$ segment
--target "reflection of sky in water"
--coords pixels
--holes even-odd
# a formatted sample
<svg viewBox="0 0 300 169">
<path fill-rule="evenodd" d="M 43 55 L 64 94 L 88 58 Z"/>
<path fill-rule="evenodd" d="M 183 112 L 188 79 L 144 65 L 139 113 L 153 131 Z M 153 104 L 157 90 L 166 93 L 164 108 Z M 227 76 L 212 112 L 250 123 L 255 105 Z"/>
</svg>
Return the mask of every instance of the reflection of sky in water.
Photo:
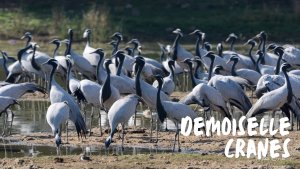
<svg viewBox="0 0 300 169">
<path fill-rule="evenodd" d="M 46 101 L 20 101 L 20 106 L 16 105 L 12 109 L 15 115 L 13 123 L 13 129 L 12 134 L 29 134 L 35 132 L 51 132 L 50 126 L 47 124 L 46 117 L 47 108 L 49 107 L 50 103 Z M 141 110 L 141 106 L 138 106 L 138 110 L 136 120 L 136 126 L 149 129 L 150 124 L 150 116 L 144 116 Z M 101 111 L 101 123 L 104 128 L 109 126 L 107 115 L 104 111 Z M 98 109 L 94 108 L 93 127 L 98 127 L 99 125 L 98 121 L 99 113 Z M 91 108 L 87 106 L 86 111 L 87 112 L 86 119 L 86 124 L 89 129 L 90 121 Z M 175 126 L 173 122 L 169 120 L 167 120 L 168 125 L 168 129 L 175 129 Z M 132 127 L 134 126 L 134 117 L 131 117 L 128 122 L 127 126 Z M 3 115 L 0 118 L 0 129 L 1 133 L 3 129 Z M 73 123 L 69 123 L 69 129 L 74 129 Z M 165 128 L 165 122 L 162 124 L 160 124 L 160 128 L 163 129 Z M 155 122 L 156 113 L 154 113 L 154 120 L 153 125 Z M 9 114 L 9 121 L 10 119 L 10 112 Z M 155 129 L 155 125 L 153 126 Z"/>
<path fill-rule="evenodd" d="M 153 153 L 160 153 L 171 152 L 171 149 L 161 149 L 153 148 L 131 147 L 125 147 L 124 151 L 122 151 L 121 147 L 117 145 L 111 145 L 111 147 L 107 150 L 103 147 L 92 145 L 86 147 L 76 146 L 65 146 L 61 147 L 61 154 L 64 155 L 79 155 L 83 153 L 84 151 L 88 156 L 97 155 L 105 155 L 109 154 L 126 155 L 146 154 Z M 25 157 L 48 156 L 56 156 L 56 147 L 52 146 L 44 146 L 20 145 L 16 145 L 0 144 L 0 158 L 8 158 Z"/>
<path fill-rule="evenodd" d="M 33 132 L 51 132 L 50 126 L 47 124 L 46 117 L 46 113 L 48 106 L 49 108 L 50 103 L 46 101 L 20 101 L 20 106 L 17 105 L 13 107 L 13 112 L 15 113 L 15 117 L 13 123 L 13 129 L 12 134 L 20 133 L 25 134 L 29 134 Z M 150 117 L 149 113 L 139 106 L 138 105 L 137 110 L 136 126 L 149 129 L 150 127 Z M 109 126 L 108 122 L 107 115 L 104 111 L 101 111 L 101 123 L 104 128 Z M 160 129 L 165 129 L 166 123 L 167 122 L 168 129 L 175 129 L 175 126 L 173 122 L 167 119 L 163 124 L 159 123 Z M 98 119 L 99 113 L 99 109 L 95 108 L 94 107 L 93 127 L 99 127 Z M 270 117 L 272 117 L 272 113 L 267 112 L 263 115 L 257 117 L 258 121 L 263 117 L 265 118 L 265 127 L 268 127 Z M 87 106 L 86 111 L 87 112 L 86 119 L 86 124 L 89 129 L 90 121 L 91 108 Z M 283 117 L 280 111 L 275 112 L 275 128 L 278 127 L 279 122 L 279 118 Z M 128 122 L 127 126 L 132 127 L 134 126 L 134 117 L 131 117 Z M 235 110 L 234 116 L 237 120 L 241 116 L 241 112 L 236 109 Z M 212 112 L 212 116 L 214 116 L 217 120 L 222 118 L 220 114 L 216 112 Z M 3 129 L 3 114 L 0 118 L 0 129 L 1 133 Z M 153 113 L 154 120 L 153 124 L 153 128 L 155 128 L 155 121 L 156 113 Z M 73 123 L 69 123 L 69 128 L 74 129 Z M 210 117 L 209 112 L 207 117 Z M 9 117 L 10 120 L 10 114 Z"/>
</svg>

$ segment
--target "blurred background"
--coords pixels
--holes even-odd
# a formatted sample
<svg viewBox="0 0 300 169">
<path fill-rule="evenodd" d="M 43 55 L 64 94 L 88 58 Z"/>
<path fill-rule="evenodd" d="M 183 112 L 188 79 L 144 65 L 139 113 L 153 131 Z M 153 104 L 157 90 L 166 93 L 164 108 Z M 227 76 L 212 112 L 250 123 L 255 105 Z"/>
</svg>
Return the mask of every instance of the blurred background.
<svg viewBox="0 0 300 169">
<path fill-rule="evenodd" d="M 270 41 L 278 41 L 286 43 L 299 43 L 300 39 L 300 0 L 193 0 L 174 0 L 170 1 L 162 0 L 87 0 L 89 1 L 78 0 L 1 0 L 0 7 L 0 36 L 1 40 L 19 38 L 24 32 L 29 31 L 34 35 L 34 39 L 43 40 L 47 41 L 52 38 L 57 37 L 66 37 L 67 29 L 70 28 L 74 29 L 77 37 L 75 40 L 82 41 L 82 34 L 84 29 L 88 28 L 92 29 L 93 41 L 100 42 L 107 42 L 110 38 L 108 37 L 116 31 L 122 32 L 126 41 L 132 38 L 138 38 L 142 41 L 152 42 L 161 41 L 168 41 L 174 39 L 171 31 L 177 27 L 182 29 L 183 33 L 187 34 L 197 28 L 207 33 L 207 40 L 213 43 L 224 41 L 228 34 L 233 32 L 237 34 L 242 42 L 263 30 L 268 33 Z M 194 42 L 195 38 L 185 38 L 185 42 Z"/>
</svg>

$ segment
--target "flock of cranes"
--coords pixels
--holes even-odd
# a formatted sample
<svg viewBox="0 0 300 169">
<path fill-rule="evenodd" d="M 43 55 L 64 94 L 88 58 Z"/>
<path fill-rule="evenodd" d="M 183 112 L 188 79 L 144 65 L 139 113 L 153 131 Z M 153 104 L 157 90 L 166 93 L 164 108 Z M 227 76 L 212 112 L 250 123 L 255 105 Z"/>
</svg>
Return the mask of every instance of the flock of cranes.
<svg viewBox="0 0 300 169">
<path fill-rule="evenodd" d="M 290 45 L 267 44 L 267 34 L 263 31 L 247 41 L 244 46 L 250 45 L 248 54 L 235 52 L 234 45 L 238 37 L 232 33 L 225 41 L 230 44 L 230 50 L 225 51 L 221 42 L 218 44 L 214 53 L 211 45 L 206 40 L 206 34 L 198 29 L 189 34 L 197 38 L 194 55 L 179 44 L 183 36 L 182 30 L 177 29 L 172 32 L 176 35 L 173 45 L 165 45 L 160 44 L 161 54 L 159 61 L 143 56 L 140 43 L 137 38 L 130 41 L 125 49 L 120 49 L 119 46 L 123 39 L 122 33 L 117 32 L 110 36 L 113 40 L 109 43 L 112 47 L 112 53 L 106 52 L 100 48 L 91 47 L 91 36 L 92 32 L 89 28 L 84 31 L 83 36 L 86 40 L 86 45 L 81 55 L 73 50 L 73 29 L 68 29 L 68 38 L 63 40 L 53 39 L 50 43 L 54 48 L 53 57 L 39 50 L 37 43 L 32 42 L 32 35 L 28 32 L 20 39 L 26 39 L 26 45 L 17 52 L 17 59 L 10 57 L 5 51 L 1 51 L 2 55 L 0 62 L 6 76 L 5 80 L 0 83 L 0 112 L 5 114 L 5 126 L 10 126 L 10 132 L 13 125 L 14 114 L 10 109 L 24 93 L 37 91 L 48 94 L 51 103 L 46 114 L 47 122 L 51 127 L 58 150 L 61 144 L 61 126 L 69 121 L 74 123 L 79 139 L 91 133 L 92 123 L 89 124 L 90 129 L 89 133 L 81 107 L 88 105 L 92 106 L 91 119 L 95 109 L 101 109 L 107 113 L 110 127 L 110 133 L 105 142 L 105 148 L 109 147 L 120 123 L 122 127 L 122 148 L 124 141 L 125 125 L 131 117 L 136 114 L 137 105 L 141 103 L 145 104 L 151 112 L 157 112 L 157 118 L 161 123 L 167 118 L 174 122 L 176 128 L 173 151 L 177 142 L 179 151 L 179 126 L 182 118 L 187 117 L 195 118 L 200 115 L 188 105 L 197 104 L 203 108 L 205 117 L 209 111 L 215 111 L 230 119 L 235 117 L 234 107 L 238 109 L 248 118 L 269 111 L 275 111 L 279 109 L 291 120 L 295 117 L 300 120 L 300 89 L 300 69 L 300 50 Z M 188 83 L 192 84 L 193 89 L 177 102 L 170 98 L 178 84 L 186 86 L 183 90 L 187 90 Z M 58 50 L 65 43 L 66 49 L 63 55 L 58 55 Z M 56 82 L 56 75 L 61 78 L 67 84 L 60 84 Z M 39 85 L 33 82 L 36 78 L 44 82 Z M 178 74 L 183 74 L 183 81 L 178 80 Z M 11 121 L 7 121 L 9 111 L 12 115 Z M 151 128 L 151 141 L 158 141 L 158 134 L 156 140 L 152 140 L 152 126 Z M 254 91 L 258 100 L 254 102 Z M 153 115 L 151 115 L 151 124 L 153 124 Z M 102 130 L 100 125 L 100 134 L 102 137 Z M 5 129 L 3 135 L 7 134 Z"/>
</svg>

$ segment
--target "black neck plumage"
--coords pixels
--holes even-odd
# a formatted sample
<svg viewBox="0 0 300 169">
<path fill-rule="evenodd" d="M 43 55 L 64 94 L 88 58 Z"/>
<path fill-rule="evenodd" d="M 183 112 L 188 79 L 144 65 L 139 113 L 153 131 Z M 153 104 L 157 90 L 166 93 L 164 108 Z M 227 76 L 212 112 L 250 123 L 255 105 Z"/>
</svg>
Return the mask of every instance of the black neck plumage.
<svg viewBox="0 0 300 169">
<path fill-rule="evenodd" d="M 256 63 L 252 55 L 252 50 L 253 52 L 254 45 L 251 45 L 249 52 L 249 56 L 254 66 Z"/>
<path fill-rule="evenodd" d="M 234 60 L 231 68 L 231 75 L 233 76 L 237 76 L 235 69 L 235 67 L 238 61 L 236 60 Z"/>
<path fill-rule="evenodd" d="M 158 115 L 159 118 L 161 122 L 163 122 L 167 116 L 167 113 L 164 108 L 161 102 L 161 98 L 160 97 L 162 85 L 162 81 L 158 81 L 159 85 L 158 84 L 157 98 L 157 102 L 156 107 Z"/>
<path fill-rule="evenodd" d="M 215 57 L 211 57 L 211 63 L 209 69 L 209 70 L 208 80 L 210 80 L 212 76 L 212 72 L 214 63 Z"/>
<path fill-rule="evenodd" d="M 22 56 L 26 51 L 32 47 L 31 45 L 28 46 L 20 50 L 17 55 L 19 63 L 20 61 L 21 63 Z"/>
<path fill-rule="evenodd" d="M 292 100 L 293 94 L 292 89 L 288 75 L 286 71 L 284 70 L 283 72 L 286 79 L 288 93 L 287 100 L 287 101 L 289 104 Z"/>
</svg>

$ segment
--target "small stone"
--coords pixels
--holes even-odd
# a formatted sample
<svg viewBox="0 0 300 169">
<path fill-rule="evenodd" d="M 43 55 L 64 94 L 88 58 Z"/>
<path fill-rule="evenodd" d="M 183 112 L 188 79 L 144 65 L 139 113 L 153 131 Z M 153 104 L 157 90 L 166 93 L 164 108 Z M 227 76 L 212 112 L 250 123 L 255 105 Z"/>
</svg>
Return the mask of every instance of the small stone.
<svg viewBox="0 0 300 169">
<path fill-rule="evenodd" d="M 23 165 L 24 162 L 26 162 L 22 159 L 18 159 L 18 157 L 15 161 L 15 163 L 19 165 Z"/>
<path fill-rule="evenodd" d="M 170 161 L 166 161 L 165 164 L 171 164 L 171 162 Z"/>
<path fill-rule="evenodd" d="M 190 166 L 185 169 L 199 169 L 199 167 Z"/>
<path fill-rule="evenodd" d="M 149 157 L 149 159 L 154 159 L 154 158 L 153 154 L 150 154 Z"/>
<path fill-rule="evenodd" d="M 35 139 L 31 137 L 27 139 L 28 141 L 35 140 Z"/>
<path fill-rule="evenodd" d="M 204 156 L 209 154 L 206 152 L 202 152 L 201 155 Z"/>
<path fill-rule="evenodd" d="M 57 163 L 63 163 L 64 162 L 63 158 L 57 157 L 55 159 L 54 157 L 54 162 Z"/>
</svg>

